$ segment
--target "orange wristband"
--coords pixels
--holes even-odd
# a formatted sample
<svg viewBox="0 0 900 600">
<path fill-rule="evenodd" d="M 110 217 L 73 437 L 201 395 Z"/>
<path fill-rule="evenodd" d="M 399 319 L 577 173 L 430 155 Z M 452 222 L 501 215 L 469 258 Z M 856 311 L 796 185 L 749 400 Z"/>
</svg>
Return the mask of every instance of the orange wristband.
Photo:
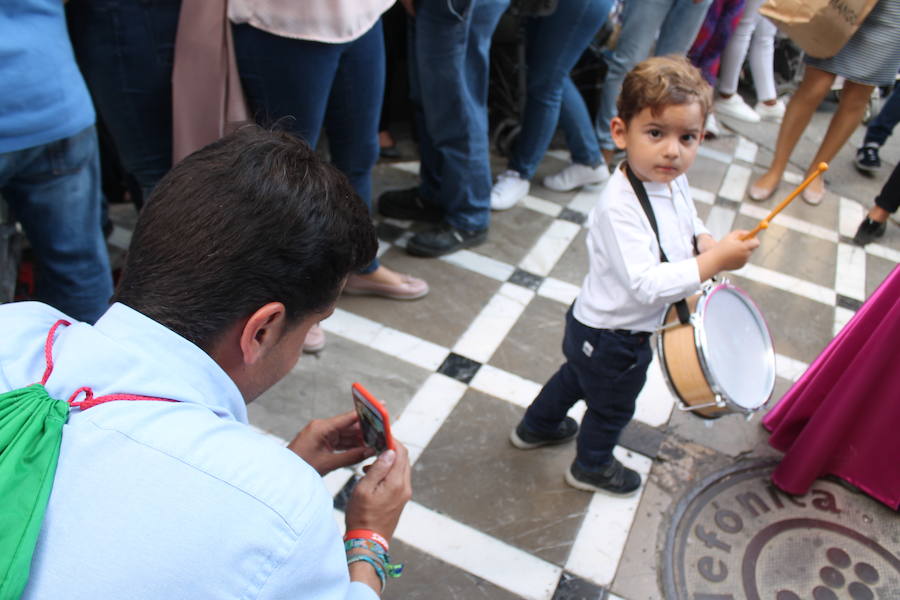
<svg viewBox="0 0 900 600">
<path fill-rule="evenodd" d="M 389 545 L 386 539 L 382 536 L 374 531 L 361 529 L 354 529 L 346 532 L 343 538 L 344 542 L 350 539 L 363 539 L 370 540 L 382 546 L 387 554 L 389 550 Z"/>
</svg>

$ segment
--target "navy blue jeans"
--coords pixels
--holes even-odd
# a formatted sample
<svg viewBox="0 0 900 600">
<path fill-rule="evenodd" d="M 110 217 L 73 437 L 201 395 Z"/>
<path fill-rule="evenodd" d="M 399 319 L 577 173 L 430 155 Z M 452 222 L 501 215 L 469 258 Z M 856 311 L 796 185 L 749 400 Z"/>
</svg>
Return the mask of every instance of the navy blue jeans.
<svg viewBox="0 0 900 600">
<path fill-rule="evenodd" d="M 294 39 L 274 35 L 247 25 L 238 25 L 233 28 L 237 62 L 244 90 L 251 110 L 257 120 L 265 126 L 278 122 L 280 127 L 302 138 L 315 148 L 323 126 L 327 135 L 331 162 L 346 175 L 357 193 L 371 210 L 372 170 L 379 156 L 378 129 L 384 89 L 385 67 L 382 25 L 380 20 L 367 32 L 352 42 L 334 44 Z M 361 272 L 370 273 L 378 267 L 377 259 Z"/>
<path fill-rule="evenodd" d="M 67 5 L 68 24 L 76 58 L 91 92 L 95 105 L 114 141 L 123 167 L 136 178 L 145 199 L 172 164 L 172 97 L 171 80 L 174 55 L 174 46 L 181 0 L 81 0 Z"/>
<path fill-rule="evenodd" d="M 892 133 L 894 128 L 900 119 L 900 89 L 900 85 L 896 85 L 888 98 L 882 106 L 878 114 L 868 125 L 865 136 L 864 145 L 870 143 L 874 143 L 880 146 L 884 145 L 887 139 Z"/>
<path fill-rule="evenodd" d="M 555 431 L 575 402 L 583 398 L 587 405 L 578 436 L 576 461 L 584 470 L 597 471 L 611 460 L 613 450 L 621 433 L 634 414 L 636 400 L 646 380 L 646 372 L 652 357 L 648 333 L 632 334 L 589 327 L 575 319 L 570 308 L 566 315 L 566 327 L 562 350 L 567 360 L 545 385 L 525 413 L 524 422 L 527 428 L 538 433 Z"/>
<path fill-rule="evenodd" d="M 490 39 L 510 0 L 419 0 L 416 4 L 416 17 L 410 20 L 409 37 L 410 95 L 415 106 L 421 161 L 421 195 L 439 205 L 445 213 L 445 220 L 455 228 L 470 231 L 487 229 L 490 218 L 490 194 L 492 182 L 489 155 L 487 105 Z"/>
<path fill-rule="evenodd" d="M 0 153 L 0 194 L 9 204 L 14 216 L 21 224 L 34 250 L 37 264 L 36 283 L 36 299 L 51 305 L 75 319 L 92 323 L 107 309 L 113 290 L 109 260 L 101 225 L 101 198 L 98 148 L 95 130 L 92 126 L 73 136 L 47 144 L 8 153 Z"/>
<path fill-rule="evenodd" d="M 526 61 L 527 67 L 527 98 L 521 130 L 508 167 L 519 172 L 523 178 L 530 180 L 549 145 L 560 120 L 560 108 L 564 94 L 572 105 L 565 117 L 573 122 L 564 123 L 563 129 L 574 163 L 597 166 L 603 162 L 588 110 L 569 74 L 597 31 L 604 24 L 613 0 L 566 0 L 559 3 L 555 12 L 548 16 L 529 19 L 527 25 Z"/>
</svg>

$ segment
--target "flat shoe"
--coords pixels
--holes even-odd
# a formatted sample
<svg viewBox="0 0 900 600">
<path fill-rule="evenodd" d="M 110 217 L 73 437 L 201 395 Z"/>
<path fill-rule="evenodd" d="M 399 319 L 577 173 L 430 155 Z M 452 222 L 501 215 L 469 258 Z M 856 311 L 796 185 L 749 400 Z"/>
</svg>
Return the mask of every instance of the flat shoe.
<svg viewBox="0 0 900 600">
<path fill-rule="evenodd" d="M 303 352 L 313 354 L 320 352 L 325 346 L 325 334 L 320 325 L 315 323 L 309 330 L 305 338 L 303 346 Z"/>
<path fill-rule="evenodd" d="M 373 282 L 364 277 L 357 274 L 350 274 L 343 292 L 349 295 L 373 295 L 398 300 L 412 300 L 420 298 L 428 294 L 429 286 L 424 280 L 405 274 L 401 275 L 402 283 L 394 285 Z"/>
<path fill-rule="evenodd" d="M 752 201 L 762 202 L 768 200 L 774 193 L 777 188 L 777 185 L 771 188 L 767 188 L 753 184 L 749 188 L 748 195 Z"/>
<path fill-rule="evenodd" d="M 824 187 L 819 191 L 812 190 L 811 188 L 807 187 L 802 191 L 801 195 L 803 200 L 807 203 L 813 206 L 818 206 L 822 201 L 825 195 L 825 189 Z"/>
</svg>

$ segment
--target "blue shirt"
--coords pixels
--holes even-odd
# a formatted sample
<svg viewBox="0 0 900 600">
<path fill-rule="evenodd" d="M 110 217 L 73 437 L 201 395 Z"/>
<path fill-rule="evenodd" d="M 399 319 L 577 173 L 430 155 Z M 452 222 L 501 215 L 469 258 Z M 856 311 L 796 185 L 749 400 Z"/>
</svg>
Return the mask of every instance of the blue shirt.
<svg viewBox="0 0 900 600">
<path fill-rule="evenodd" d="M 66 400 L 79 387 L 90 386 L 95 394 L 127 393 L 176 399 L 180 402 L 115 401 L 82 411 L 73 409 L 63 431 L 61 452 L 53 488 L 23 599 L 143 599 L 253 598 L 377 599 L 376 593 L 365 584 L 350 581 L 331 499 L 317 471 L 277 442 L 247 427 L 246 406 L 236 385 L 205 352 L 163 326 L 122 304 L 114 304 L 93 327 L 81 322 L 60 329 L 53 347 L 54 369 L 46 385 L 51 397 Z M 39 382 L 45 367 L 43 347 L 50 327 L 63 314 L 45 305 L 33 302 L 0 305 L 0 392 Z"/>
<path fill-rule="evenodd" d="M 4 0 L 0 5 L 0 154 L 38 146 L 69 137 L 94 124 L 95 115 L 88 90 L 75 61 L 67 30 L 62 0 Z"/>
</svg>

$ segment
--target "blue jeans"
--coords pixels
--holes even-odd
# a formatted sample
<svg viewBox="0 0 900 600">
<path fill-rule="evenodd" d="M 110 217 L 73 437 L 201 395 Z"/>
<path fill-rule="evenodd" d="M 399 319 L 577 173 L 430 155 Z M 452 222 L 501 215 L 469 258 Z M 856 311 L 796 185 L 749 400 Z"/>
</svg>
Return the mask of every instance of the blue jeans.
<svg viewBox="0 0 900 600">
<path fill-rule="evenodd" d="M 101 199 L 98 149 L 95 128 L 91 126 L 76 135 L 44 145 L 7 153 L 0 153 L 0 194 L 8 202 L 14 216 L 21 224 L 34 250 L 37 266 L 36 299 L 51 305 L 75 319 L 92 323 L 107 309 L 113 290 L 109 260 L 101 225 Z"/>
<path fill-rule="evenodd" d="M 293 39 L 274 35 L 245 24 L 233 27 L 236 55 L 242 83 L 251 110 L 259 122 L 268 125 L 278 122 L 279 126 L 302 138 L 315 148 L 323 125 L 327 135 L 332 163 L 346 175 L 356 192 L 371 210 L 372 170 L 379 156 L 378 129 L 384 88 L 385 66 L 382 25 L 380 19 L 369 31 L 351 42 L 335 44 Z M 377 259 L 361 272 L 370 273 L 380 266 Z"/>
<path fill-rule="evenodd" d="M 91 92 L 96 107 L 114 140 L 123 168 L 134 176 L 142 190 L 145 199 L 172 164 L 172 97 L 171 80 L 174 55 L 174 45 L 181 0 L 83 0 L 67 5 L 69 29 L 76 58 Z"/>
<path fill-rule="evenodd" d="M 655 55 L 677 54 L 685 55 L 695 39 L 712 0 L 703 0 L 696 3 L 692 0 L 626 0 L 621 17 L 622 26 L 615 50 L 606 56 L 608 70 L 602 89 L 595 124 L 601 148 L 611 150 L 615 148 L 610 131 L 610 121 L 617 113 L 616 103 L 626 74 L 638 63 L 648 57 L 657 35 Z M 564 113 L 572 108 L 565 100 L 562 109 Z"/>
<path fill-rule="evenodd" d="M 895 85 L 894 89 L 883 105 L 877 116 L 869 123 L 865 135 L 864 144 L 872 143 L 882 146 L 891 134 L 894 128 L 900 119 L 900 89 L 900 85 Z"/>
<path fill-rule="evenodd" d="M 583 470 L 598 471 L 611 460 L 613 450 L 621 433 L 634 414 L 636 400 L 646 380 L 646 372 L 652 357 L 648 333 L 636 334 L 589 327 L 575 319 L 570 308 L 566 315 L 566 327 L 563 345 L 563 353 L 567 360 L 545 385 L 527 410 L 523 419 L 525 427 L 537 433 L 547 433 L 555 431 L 575 402 L 583 398 L 587 405 L 578 436 L 576 461 Z"/>
<path fill-rule="evenodd" d="M 474 231 L 487 229 L 490 218 L 490 193 L 492 182 L 489 159 L 487 104 L 490 44 L 492 35 L 510 0 L 419 0 L 409 30 L 410 97 L 415 105 L 421 163 L 421 195 L 443 208 L 446 222 L 459 230 Z"/>
<path fill-rule="evenodd" d="M 555 12 L 547 17 L 530 18 L 527 24 L 526 62 L 527 66 L 527 99 L 520 133 L 510 160 L 510 169 L 517 170 L 524 179 L 531 179 L 550 143 L 560 118 L 560 107 L 564 97 L 573 104 L 563 128 L 574 162 L 594 166 L 602 163 L 599 146 L 592 130 L 588 110 L 569 74 L 597 31 L 604 24 L 613 0 L 566 0 L 560 2 Z"/>
</svg>

